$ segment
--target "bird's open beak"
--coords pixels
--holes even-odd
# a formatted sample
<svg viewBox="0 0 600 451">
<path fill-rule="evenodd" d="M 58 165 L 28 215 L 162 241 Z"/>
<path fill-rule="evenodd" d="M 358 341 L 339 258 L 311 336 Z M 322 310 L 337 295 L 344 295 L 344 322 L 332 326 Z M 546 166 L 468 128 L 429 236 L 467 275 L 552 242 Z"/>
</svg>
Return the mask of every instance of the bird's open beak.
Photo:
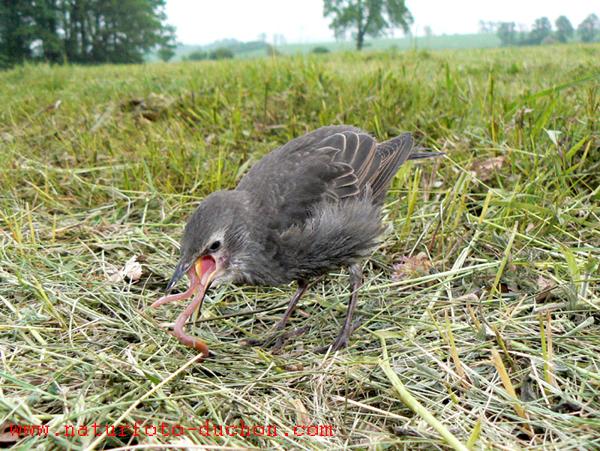
<svg viewBox="0 0 600 451">
<path fill-rule="evenodd" d="M 197 275 L 200 279 L 200 283 L 207 289 L 214 278 L 217 272 L 218 266 L 217 261 L 213 257 L 209 256 L 205 256 L 196 260 L 194 267 Z"/>
<path fill-rule="evenodd" d="M 206 358 L 208 355 L 208 349 L 207 345 L 198 339 L 190 336 L 184 332 L 183 327 L 189 318 L 197 308 L 201 307 L 206 291 L 217 273 L 219 268 L 216 260 L 210 256 L 205 256 L 198 259 L 187 271 L 190 282 L 188 289 L 184 292 L 179 294 L 163 296 L 151 305 L 154 308 L 167 303 L 187 299 L 193 295 L 196 290 L 198 290 L 192 301 L 179 316 L 176 321 L 174 329 L 174 334 L 179 340 L 179 341 L 187 346 L 192 347 L 202 352 Z M 177 267 L 166 289 L 170 290 L 186 271 L 185 270 L 186 265 L 180 262 Z"/>
<path fill-rule="evenodd" d="M 177 283 L 184 275 L 191 266 L 182 260 L 178 264 L 172 276 L 167 285 L 166 290 L 167 294 L 171 292 L 172 289 Z"/>
</svg>

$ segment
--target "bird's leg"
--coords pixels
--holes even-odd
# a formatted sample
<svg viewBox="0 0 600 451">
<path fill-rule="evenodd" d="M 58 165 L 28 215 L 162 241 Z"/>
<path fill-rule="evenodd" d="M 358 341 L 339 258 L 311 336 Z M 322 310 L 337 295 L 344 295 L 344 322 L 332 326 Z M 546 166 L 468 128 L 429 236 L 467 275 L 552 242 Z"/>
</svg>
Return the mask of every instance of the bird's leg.
<svg viewBox="0 0 600 451">
<path fill-rule="evenodd" d="M 304 330 L 299 330 L 293 331 L 288 334 L 279 334 L 278 332 L 284 329 L 299 300 L 307 290 L 310 285 L 304 281 L 298 281 L 298 288 L 290 300 L 287 308 L 283 316 L 280 320 L 274 327 L 275 332 L 264 339 L 251 339 L 245 340 L 245 343 L 250 346 L 268 346 L 272 345 L 273 350 L 278 350 L 282 348 L 288 338 L 298 335 Z"/>
<path fill-rule="evenodd" d="M 343 326 L 338 336 L 330 346 L 324 346 L 317 349 L 316 352 L 321 353 L 326 353 L 331 347 L 331 352 L 334 352 L 347 346 L 351 334 L 358 326 L 357 324 L 353 324 L 352 319 L 358 300 L 358 291 L 362 285 L 362 270 L 360 264 L 355 264 L 349 267 L 349 272 L 352 291 L 350 297 L 346 315 Z"/>
<path fill-rule="evenodd" d="M 284 329 L 299 300 L 304 294 L 307 290 L 309 285 L 304 281 L 299 281 L 298 286 L 296 291 L 290 300 L 287 308 L 283 316 L 280 320 L 273 328 L 277 331 Z"/>
</svg>

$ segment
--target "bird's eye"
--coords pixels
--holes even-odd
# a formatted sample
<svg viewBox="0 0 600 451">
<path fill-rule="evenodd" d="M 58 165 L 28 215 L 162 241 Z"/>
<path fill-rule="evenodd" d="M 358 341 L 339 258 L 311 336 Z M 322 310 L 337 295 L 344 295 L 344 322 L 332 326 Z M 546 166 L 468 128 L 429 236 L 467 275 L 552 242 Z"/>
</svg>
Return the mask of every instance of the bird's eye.
<svg viewBox="0 0 600 451">
<path fill-rule="evenodd" d="M 210 245 L 208 249 L 212 252 L 217 251 L 220 247 L 221 246 L 221 242 L 217 240 L 218 241 L 215 241 Z"/>
</svg>

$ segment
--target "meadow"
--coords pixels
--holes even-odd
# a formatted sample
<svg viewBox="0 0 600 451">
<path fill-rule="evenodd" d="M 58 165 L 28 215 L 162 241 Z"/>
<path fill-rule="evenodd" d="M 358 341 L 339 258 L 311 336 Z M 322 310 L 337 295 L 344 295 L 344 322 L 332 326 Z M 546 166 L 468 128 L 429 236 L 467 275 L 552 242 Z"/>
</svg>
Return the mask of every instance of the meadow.
<svg viewBox="0 0 600 451">
<path fill-rule="evenodd" d="M 197 445 L 232 448 L 313 449 L 600 449 L 600 129 L 600 44 L 510 49 L 372 52 L 211 62 L 86 67 L 26 65 L 0 74 L 0 445 L 28 449 L 94 449 L 143 446 L 188 448 Z M 250 165 L 270 150 L 317 126 L 342 123 L 360 126 L 381 140 L 411 130 L 420 146 L 447 153 L 444 158 L 406 164 L 396 176 L 385 204 L 387 231 L 381 247 L 366 264 L 358 311 L 362 321 L 347 349 L 329 355 L 315 354 L 314 349 L 333 340 L 343 319 L 348 292 L 347 274 L 337 272 L 314 286 L 301 302 L 287 329 L 307 327 L 280 352 L 244 346 L 244 339 L 263 337 L 282 314 L 294 287 L 268 288 L 222 286 L 210 292 L 200 317 L 186 329 L 206 341 L 215 355 L 204 362 L 166 332 L 183 306 L 147 308 L 162 294 L 176 262 L 183 224 L 199 200 L 214 190 L 233 187 Z M 176 425 L 194 429 L 207 420 L 216 425 L 275 425 L 279 436 L 206 436 L 198 429 L 168 436 L 125 429 L 106 437 L 105 425 Z M 332 425 L 334 434 L 296 436 L 295 425 Z M 48 436 L 22 432 L 21 438 L 11 434 L 10 425 L 48 426 Z M 134 256 L 142 274 L 120 271 Z M 90 425 L 102 425 L 94 436 Z"/>
<path fill-rule="evenodd" d="M 428 50 L 485 48 L 498 47 L 502 44 L 495 33 L 476 33 L 474 34 L 460 34 L 446 35 L 389 37 L 369 38 L 365 44 L 365 50 L 416 50 L 421 49 Z M 279 54 L 290 55 L 308 54 L 318 47 L 323 47 L 332 52 L 352 51 L 356 48 L 353 41 L 346 40 L 344 41 L 310 42 L 302 43 L 286 43 L 274 47 Z M 211 45 L 203 47 L 183 44 L 176 46 L 174 60 L 181 60 L 191 53 L 197 50 L 206 50 L 210 51 L 223 46 L 222 43 L 217 42 Z M 265 47 L 260 49 L 240 52 L 234 50 L 235 58 L 247 58 L 262 57 L 269 53 Z M 158 61 L 159 57 L 156 53 L 148 56 L 148 61 Z"/>
</svg>

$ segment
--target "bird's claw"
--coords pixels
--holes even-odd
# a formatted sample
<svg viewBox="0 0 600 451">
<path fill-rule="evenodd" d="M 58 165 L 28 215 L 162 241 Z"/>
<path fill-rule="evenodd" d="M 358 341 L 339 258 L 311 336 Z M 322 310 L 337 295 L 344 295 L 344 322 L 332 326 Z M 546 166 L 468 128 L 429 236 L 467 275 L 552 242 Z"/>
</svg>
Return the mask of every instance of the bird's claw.
<svg viewBox="0 0 600 451">
<path fill-rule="evenodd" d="M 244 340 L 243 344 L 247 346 L 266 348 L 270 348 L 272 353 L 276 354 L 280 352 L 289 339 L 296 337 L 306 332 L 307 327 L 302 327 L 288 332 L 280 333 L 277 332 L 270 335 L 264 339 L 248 339 Z"/>
<path fill-rule="evenodd" d="M 277 346 L 282 340 L 282 334 L 273 334 L 263 339 L 247 339 L 243 340 L 243 345 L 247 346 L 256 347 L 260 347 L 264 348 Z"/>
<path fill-rule="evenodd" d="M 353 322 L 349 328 L 343 329 L 335 340 L 331 345 L 322 346 L 315 349 L 314 353 L 324 354 L 328 352 L 333 353 L 348 346 L 350 335 L 362 324 L 362 319 L 359 318 Z"/>
<path fill-rule="evenodd" d="M 349 336 L 347 335 L 339 335 L 336 339 L 331 345 L 321 346 L 316 348 L 314 352 L 320 354 L 324 354 L 329 351 L 332 353 L 344 348 L 348 346 Z"/>
</svg>

